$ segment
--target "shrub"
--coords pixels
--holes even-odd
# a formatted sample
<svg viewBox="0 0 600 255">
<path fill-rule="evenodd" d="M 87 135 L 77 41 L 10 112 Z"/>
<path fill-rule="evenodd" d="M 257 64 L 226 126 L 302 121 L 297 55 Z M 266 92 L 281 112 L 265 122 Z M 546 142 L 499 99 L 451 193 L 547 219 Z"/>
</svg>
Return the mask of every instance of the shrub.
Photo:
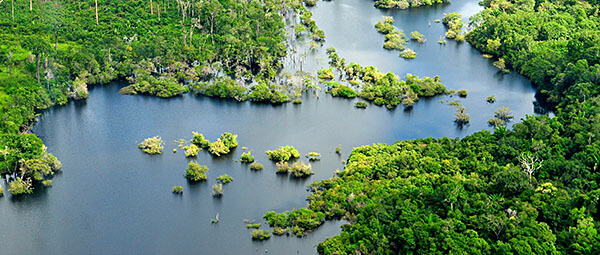
<svg viewBox="0 0 600 255">
<path fill-rule="evenodd" d="M 232 149 L 237 147 L 238 145 L 237 139 L 237 135 L 227 132 L 224 132 L 220 137 L 221 140 L 228 149 Z"/>
<path fill-rule="evenodd" d="M 502 107 L 494 112 L 495 117 L 504 121 L 507 122 L 508 122 L 515 117 L 512 114 L 512 110 L 505 106 Z"/>
<path fill-rule="evenodd" d="M 291 102 L 294 104 L 301 104 L 302 102 L 302 100 L 300 99 L 295 99 Z"/>
<path fill-rule="evenodd" d="M 410 33 L 410 36 L 412 40 L 415 40 L 421 43 L 425 42 L 427 40 L 424 37 L 424 35 L 417 31 L 414 31 Z"/>
<path fill-rule="evenodd" d="M 313 170 L 312 172 L 312 167 L 310 164 L 306 164 L 303 162 L 296 162 L 290 167 L 290 171 L 294 177 L 306 177 L 314 174 Z"/>
<path fill-rule="evenodd" d="M 163 144 L 162 137 L 156 136 L 155 137 L 147 138 L 137 146 L 141 149 L 146 153 L 149 154 L 162 154 Z"/>
<path fill-rule="evenodd" d="M 276 163 L 276 173 L 280 174 L 284 174 L 288 172 L 290 168 L 288 162 L 282 161 Z"/>
<path fill-rule="evenodd" d="M 280 149 L 265 151 L 268 156 L 270 160 L 278 162 L 281 161 L 289 161 L 290 159 L 294 159 L 299 158 L 300 155 L 298 151 L 292 146 L 287 145 L 285 146 L 280 146 Z"/>
<path fill-rule="evenodd" d="M 52 186 L 53 181 L 51 180 L 43 180 L 42 182 L 43 186 L 48 187 Z"/>
<path fill-rule="evenodd" d="M 341 150 L 342 145 L 340 144 L 335 148 L 335 152 L 339 154 L 340 154 L 342 149 Z"/>
<path fill-rule="evenodd" d="M 182 194 L 183 192 L 183 187 L 179 185 L 175 186 L 173 186 L 172 191 L 173 193 L 178 194 Z"/>
<path fill-rule="evenodd" d="M 0 196 L 4 196 L 3 195 L 4 190 L 2 186 L 0 186 Z"/>
<path fill-rule="evenodd" d="M 468 91 L 463 89 L 457 91 L 457 95 L 460 97 L 467 97 L 468 93 Z"/>
<path fill-rule="evenodd" d="M 366 102 L 364 101 L 359 101 L 355 103 L 355 107 L 358 108 L 364 109 L 365 108 L 368 106 Z"/>
<path fill-rule="evenodd" d="M 312 161 L 320 160 L 321 154 L 316 152 L 309 152 L 307 156 L 311 162 Z"/>
<path fill-rule="evenodd" d="M 218 197 L 219 197 L 223 195 L 223 184 L 219 183 L 220 184 L 214 184 L 212 187 L 213 196 Z"/>
<path fill-rule="evenodd" d="M 227 154 L 230 152 L 229 147 L 227 147 L 223 141 L 222 142 L 221 138 L 218 138 L 216 141 L 211 143 L 209 147 L 209 152 L 214 155 L 217 156 L 219 156 Z"/>
<path fill-rule="evenodd" d="M 225 174 L 223 175 L 222 175 L 216 178 L 217 181 L 223 184 L 227 184 L 228 183 L 233 182 L 233 178 L 230 176 L 226 174 Z"/>
<path fill-rule="evenodd" d="M 183 147 L 184 151 L 186 157 L 196 157 L 197 155 L 201 149 L 194 144 L 190 144 L 192 145 L 185 146 Z"/>
<path fill-rule="evenodd" d="M 327 80 L 331 80 L 334 78 L 333 71 L 333 67 L 331 67 L 327 69 L 323 68 L 319 70 L 318 71 L 318 78 L 320 79 Z"/>
<path fill-rule="evenodd" d="M 304 0 L 305 5 L 308 6 L 315 6 L 316 2 L 316 0 Z"/>
<path fill-rule="evenodd" d="M 400 57 L 407 59 L 412 59 L 416 58 L 416 52 L 412 51 L 414 50 L 408 49 L 406 49 L 400 53 Z"/>
<path fill-rule="evenodd" d="M 193 137 L 191 141 L 191 143 L 192 143 L 204 149 L 208 149 L 210 145 L 210 141 L 206 139 L 205 138 L 202 133 L 193 132 Z"/>
<path fill-rule="evenodd" d="M 466 108 L 462 106 L 458 106 L 456 112 L 454 116 L 454 120 L 457 124 L 461 125 L 469 123 L 470 119 L 469 113 L 468 115 L 466 112 Z"/>
<path fill-rule="evenodd" d="M 207 179 L 206 172 L 208 171 L 208 167 L 199 165 L 197 162 L 193 161 L 189 163 L 186 172 L 186 173 L 185 177 L 189 180 L 194 182 L 203 181 Z"/>
<path fill-rule="evenodd" d="M 244 163 L 250 163 L 254 162 L 254 156 L 252 156 L 250 151 L 244 153 L 243 152 L 241 156 L 240 159 L 241 157 L 241 162 Z"/>
<path fill-rule="evenodd" d="M 257 162 L 252 162 L 254 163 L 250 164 L 250 169 L 253 170 L 257 171 L 259 170 L 263 170 L 264 166 L 263 168 L 263 165 Z"/>
<path fill-rule="evenodd" d="M 487 102 L 490 103 L 495 103 L 496 99 L 495 96 L 491 95 L 493 96 L 488 96 L 486 99 Z"/>
<path fill-rule="evenodd" d="M 327 82 L 328 88 L 327 92 L 331 94 L 334 97 L 338 97 L 353 98 L 357 96 L 357 92 L 350 88 L 337 82 Z"/>
<path fill-rule="evenodd" d="M 11 194 L 16 196 L 18 195 L 27 194 L 31 194 L 33 191 L 33 189 L 30 178 L 27 178 L 24 180 L 18 176 L 17 178 L 9 183 L 9 186 L 8 191 L 12 193 Z"/>
<path fill-rule="evenodd" d="M 497 118 L 493 117 L 495 118 L 492 118 L 488 120 L 488 124 L 491 126 L 497 127 L 500 126 L 504 126 L 506 124 L 504 120 Z"/>
<path fill-rule="evenodd" d="M 251 234 L 253 240 L 257 240 L 261 241 L 264 240 L 269 239 L 271 235 L 269 231 L 267 230 L 253 230 Z"/>
<path fill-rule="evenodd" d="M 280 236 L 287 233 L 288 231 L 288 229 L 287 228 L 275 227 L 273 229 L 273 234 L 276 235 Z"/>
<path fill-rule="evenodd" d="M 247 224 L 246 227 L 247 228 L 257 229 L 261 227 L 259 226 L 263 225 L 261 223 L 257 223 L 255 224 Z"/>
</svg>

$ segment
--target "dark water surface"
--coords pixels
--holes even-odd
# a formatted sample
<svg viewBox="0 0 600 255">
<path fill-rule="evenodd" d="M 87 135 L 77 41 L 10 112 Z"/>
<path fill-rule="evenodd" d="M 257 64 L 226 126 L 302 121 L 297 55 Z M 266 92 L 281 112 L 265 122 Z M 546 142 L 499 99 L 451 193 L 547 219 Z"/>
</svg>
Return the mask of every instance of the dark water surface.
<svg viewBox="0 0 600 255">
<path fill-rule="evenodd" d="M 534 90 L 526 79 L 516 74 L 502 75 L 470 45 L 449 41 L 446 46 L 437 45 L 437 39 L 445 32 L 443 26 L 429 21 L 442 18 L 444 13 L 455 11 L 470 14 L 477 12 L 476 1 L 455 1 L 450 5 L 401 11 L 383 11 L 374 9 L 370 0 L 338 0 L 330 2 L 321 2 L 313 9 L 314 18 L 327 35 L 327 45 L 315 53 L 308 53 L 308 69 L 325 66 L 324 48 L 334 46 L 341 56 L 364 65 L 375 65 L 383 71 L 391 71 L 402 76 L 408 72 L 421 76 L 439 76 L 449 89 L 468 89 L 469 97 L 461 100 L 471 116 L 471 125 L 459 130 L 452 121 L 454 109 L 437 101 L 449 98 L 439 97 L 419 101 L 410 112 L 401 108 L 391 111 L 372 105 L 363 110 L 354 109 L 352 100 L 336 99 L 322 94 L 319 100 L 306 94 L 301 105 L 270 106 L 211 99 L 189 95 L 171 99 L 161 99 L 143 96 L 123 96 L 118 94 L 121 83 L 92 88 L 88 100 L 53 108 L 43 113 L 34 130 L 64 165 L 63 171 L 55 177 L 53 187 L 48 189 L 38 188 L 35 195 L 24 199 L 15 199 L 8 195 L 0 198 L 0 254 L 259 254 L 269 250 L 269 254 L 312 254 L 320 241 L 339 233 L 340 222 L 329 222 L 304 238 L 288 237 L 274 237 L 264 242 L 253 242 L 243 220 L 247 219 L 261 221 L 261 216 L 268 210 L 284 211 L 306 206 L 306 184 L 331 177 L 336 169 L 342 169 L 344 160 L 353 147 L 380 142 L 392 143 L 398 140 L 425 137 L 462 137 L 487 127 L 487 121 L 500 106 L 506 105 L 512 109 L 517 120 L 533 112 Z M 239 148 L 223 158 L 213 158 L 203 150 L 196 159 L 210 168 L 207 183 L 189 184 L 183 177 L 188 161 L 181 150 L 174 154 L 175 140 L 192 138 L 192 131 L 199 131 L 212 141 L 225 131 L 238 134 Z M 303 154 L 313 151 L 322 153 L 322 160 L 312 164 L 316 174 L 307 179 L 294 179 L 274 174 L 275 165 L 267 160 L 264 151 L 288 144 L 294 146 Z M 407 33 L 417 29 L 427 37 L 427 43 L 420 45 L 412 42 L 408 45 L 418 53 L 417 58 L 409 61 L 399 58 L 397 53 L 382 50 L 383 38 L 372 27 L 382 14 L 395 16 L 397 27 Z M 163 155 L 151 156 L 142 153 L 136 145 L 145 138 L 160 135 L 166 143 Z M 257 160 L 265 165 L 264 171 L 253 172 L 245 165 L 235 162 L 242 152 L 242 145 L 252 149 Z M 233 177 L 235 182 L 225 185 L 222 199 L 211 197 L 211 187 L 216 177 L 226 173 Z M 184 196 L 172 195 L 171 188 L 175 185 L 184 185 Z M 498 101 L 494 104 L 485 104 L 485 97 L 495 95 Z M 343 144 L 343 156 L 335 155 L 334 147 Z M 220 224 L 210 224 L 216 213 L 220 214 Z"/>
</svg>

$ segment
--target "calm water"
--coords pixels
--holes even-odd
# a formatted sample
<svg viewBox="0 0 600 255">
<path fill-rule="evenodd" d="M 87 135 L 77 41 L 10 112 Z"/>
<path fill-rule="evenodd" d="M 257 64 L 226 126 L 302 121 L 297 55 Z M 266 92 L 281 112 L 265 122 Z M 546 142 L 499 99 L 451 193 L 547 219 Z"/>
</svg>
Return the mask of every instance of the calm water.
<svg viewBox="0 0 600 255">
<path fill-rule="evenodd" d="M 442 18 L 444 13 L 455 11 L 472 14 L 479 10 L 475 1 L 455 1 L 450 5 L 402 11 L 381 11 L 372 7 L 372 0 L 340 0 L 320 3 L 313 9 L 314 18 L 327 35 L 326 45 L 320 51 L 307 53 L 306 69 L 313 70 L 326 64 L 324 49 L 333 45 L 345 59 L 403 75 L 408 72 L 419 75 L 439 76 L 449 89 L 468 89 L 469 97 L 461 100 L 471 116 L 471 125 L 459 130 L 452 121 L 454 109 L 437 101 L 448 99 L 440 97 L 419 101 L 410 112 L 401 108 L 391 111 L 371 105 L 365 110 L 354 109 L 352 100 L 337 99 L 322 95 L 319 99 L 306 95 L 302 105 L 273 106 L 217 100 L 189 95 L 171 99 L 161 99 L 143 96 L 123 96 L 118 94 L 121 83 L 92 88 L 88 100 L 53 108 L 43 113 L 34 130 L 64 165 L 63 172 L 55 176 L 53 188 L 37 190 L 35 195 L 25 199 L 15 199 L 8 195 L 0 198 L 0 237 L 3 241 L 0 254 L 161 254 L 172 253 L 231 254 L 260 254 L 268 250 L 270 254 L 314 254 L 316 245 L 325 238 L 339 233 L 340 222 L 330 222 L 303 238 L 289 237 L 274 237 L 264 242 L 252 242 L 243 219 L 260 220 L 262 215 L 269 210 L 283 211 L 306 206 L 306 185 L 332 176 L 354 146 L 422 137 L 461 137 L 488 127 L 486 122 L 501 105 L 510 106 L 517 120 L 533 112 L 534 90 L 526 80 L 516 74 L 500 75 L 494 67 L 468 44 L 457 44 L 450 40 L 446 46 L 437 45 L 437 41 L 444 32 L 442 25 L 427 21 Z M 196 160 L 210 167 L 207 183 L 188 184 L 183 176 L 188 162 L 182 152 L 172 153 L 177 138 L 191 139 L 192 131 L 199 131 L 212 141 L 225 131 L 238 134 L 239 148 L 226 157 L 214 158 L 203 151 Z M 264 151 L 288 144 L 294 146 L 303 154 L 313 151 L 322 153 L 322 160 L 312 164 L 316 174 L 307 179 L 292 179 L 274 174 L 275 165 L 267 160 Z M 397 27 L 407 33 L 418 29 L 429 41 L 421 45 L 412 42 L 408 45 L 418 53 L 417 59 L 408 61 L 399 58 L 397 53 L 382 50 L 383 38 L 372 26 L 383 14 L 395 16 Z M 142 153 L 136 146 L 143 138 L 160 135 L 166 143 L 163 155 L 151 156 Z M 254 172 L 236 161 L 242 152 L 242 145 L 252 149 L 257 160 L 265 165 L 264 171 Z M 226 173 L 233 177 L 235 182 L 225 185 L 222 199 L 211 197 L 211 187 L 216 177 Z M 175 185 L 184 185 L 184 196 L 172 195 L 171 188 Z M 484 103 L 488 95 L 495 95 L 498 101 L 492 105 Z M 339 156 L 333 152 L 338 143 L 343 145 L 343 155 Z M 220 214 L 221 223 L 210 224 L 216 213 Z"/>
</svg>

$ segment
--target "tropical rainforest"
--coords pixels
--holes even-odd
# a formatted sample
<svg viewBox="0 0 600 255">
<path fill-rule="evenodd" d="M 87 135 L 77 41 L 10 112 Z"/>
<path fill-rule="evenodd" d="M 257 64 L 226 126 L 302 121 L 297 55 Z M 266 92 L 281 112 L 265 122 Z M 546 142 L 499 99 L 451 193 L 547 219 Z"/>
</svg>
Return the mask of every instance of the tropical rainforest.
<svg viewBox="0 0 600 255">
<path fill-rule="evenodd" d="M 504 72 L 515 71 L 529 78 L 539 91 L 538 97 L 555 116 L 528 116 L 510 128 L 498 124 L 493 132 L 483 130 L 463 138 L 428 138 L 356 147 L 345 162 L 345 167 L 332 178 L 311 183 L 307 208 L 285 212 L 267 212 L 264 217 L 276 235 L 290 232 L 300 236 L 317 228 L 326 220 L 343 219 L 347 221 L 339 235 L 325 240 L 316 248 L 320 254 L 541 254 L 600 254 L 600 185 L 600 2 L 592 0 L 570 1 L 531 0 L 482 0 L 484 10 L 471 18 L 464 40 L 494 59 L 494 65 Z M 87 97 L 89 87 L 123 79 L 129 83 L 120 93 L 173 97 L 189 91 L 214 97 L 277 103 L 291 101 L 273 81 L 279 73 L 286 53 L 284 16 L 299 12 L 314 41 L 321 42 L 325 37 L 300 1 L 248 0 L 164 1 L 23 1 L 5 0 L 0 3 L 0 173 L 10 178 L 9 191 L 15 195 L 32 193 L 37 184 L 51 178 L 62 166 L 30 129 L 42 109 Z M 337 57 L 331 57 L 334 66 L 349 79 L 362 82 L 364 88 L 359 93 L 341 84 L 329 83 L 329 91 L 335 96 L 358 97 L 392 109 L 401 103 L 409 108 L 420 97 L 447 93 L 438 77 L 422 79 L 409 74 L 404 82 L 392 74 L 382 74 L 373 67 L 338 63 Z M 403 8 L 440 3 L 445 1 L 378 1 L 374 5 L 383 8 Z M 191 162 L 186 175 L 193 181 L 205 180 L 207 168 Z M 462 40 L 460 17 L 451 14 L 444 22 Z M 296 154 L 282 147 L 267 155 L 278 160 L 280 156 L 297 158 Z M 270 238 L 270 234 L 262 230 L 254 239 Z M 258 80 L 252 88 L 245 86 Z"/>
</svg>

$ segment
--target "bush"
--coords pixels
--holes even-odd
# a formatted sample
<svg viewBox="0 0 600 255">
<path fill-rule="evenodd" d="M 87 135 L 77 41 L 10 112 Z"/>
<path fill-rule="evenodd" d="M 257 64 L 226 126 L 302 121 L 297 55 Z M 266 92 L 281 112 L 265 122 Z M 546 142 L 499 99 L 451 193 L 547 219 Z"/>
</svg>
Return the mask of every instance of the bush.
<svg viewBox="0 0 600 255">
<path fill-rule="evenodd" d="M 276 163 L 276 173 L 280 174 L 284 174 L 288 172 L 290 168 L 288 162 L 282 161 Z"/>
<path fill-rule="evenodd" d="M 257 229 L 261 227 L 259 226 L 263 225 L 261 223 L 257 223 L 255 224 L 247 224 L 246 227 L 247 228 Z"/>
<path fill-rule="evenodd" d="M 488 124 L 491 126 L 497 127 L 500 126 L 504 126 L 506 124 L 504 120 L 497 118 L 493 117 L 495 118 L 492 118 L 488 120 Z"/>
<path fill-rule="evenodd" d="M 316 0 L 304 0 L 305 5 L 308 6 L 315 6 L 316 4 Z"/>
<path fill-rule="evenodd" d="M 321 154 L 316 152 L 309 152 L 307 156 L 311 162 L 312 161 L 320 160 Z"/>
<path fill-rule="evenodd" d="M 223 195 L 223 184 L 219 183 L 220 184 L 214 184 L 212 187 L 213 196 L 218 197 L 219 197 Z"/>
<path fill-rule="evenodd" d="M 312 172 L 312 167 L 310 164 L 306 164 L 303 162 L 296 162 L 290 167 L 290 171 L 294 177 L 306 177 L 314 174 L 313 170 Z"/>
<path fill-rule="evenodd" d="M 495 103 L 496 99 L 495 96 L 491 95 L 493 96 L 488 96 L 486 99 L 487 102 L 490 103 Z"/>
<path fill-rule="evenodd" d="M 138 148 L 142 149 L 145 153 L 153 155 L 154 154 L 160 154 L 162 153 L 163 145 L 162 137 L 156 136 L 155 137 L 147 138 L 142 142 L 138 145 Z"/>
<path fill-rule="evenodd" d="M 222 142 L 221 138 L 218 138 L 215 142 L 211 143 L 209 147 L 209 152 L 214 155 L 217 156 L 219 156 L 227 154 L 230 152 L 229 147 L 227 147 L 223 141 Z"/>
<path fill-rule="evenodd" d="M 273 234 L 276 235 L 280 236 L 287 233 L 288 231 L 288 229 L 287 228 L 275 227 L 273 229 Z"/>
<path fill-rule="evenodd" d="M 183 187 L 179 185 L 175 186 L 173 186 L 172 191 L 173 193 L 178 194 L 182 194 L 183 192 Z"/>
<path fill-rule="evenodd" d="M 202 133 L 193 132 L 193 137 L 191 141 L 191 143 L 192 143 L 204 149 L 208 149 L 210 145 L 210 141 L 206 139 L 205 138 Z"/>
<path fill-rule="evenodd" d="M 244 153 L 243 152 L 241 156 L 240 159 L 241 157 L 241 162 L 244 163 L 250 163 L 254 162 L 254 156 L 252 156 L 250 151 Z"/>
<path fill-rule="evenodd" d="M 330 69 L 321 68 L 323 69 L 318 70 L 318 78 L 320 79 L 327 80 L 331 80 L 334 78 L 333 71 L 333 67 L 328 68 Z"/>
<path fill-rule="evenodd" d="M 9 183 L 9 186 L 8 191 L 12 193 L 11 194 L 16 196 L 24 194 L 30 194 L 34 191 L 33 190 L 30 177 L 24 180 L 19 177 L 17 177 L 17 178 Z"/>
<path fill-rule="evenodd" d="M 281 161 L 289 161 L 290 159 L 294 159 L 299 158 L 300 155 L 298 151 L 292 146 L 287 145 L 285 146 L 280 146 L 280 149 L 265 151 L 268 156 L 270 160 L 278 162 Z"/>
<path fill-rule="evenodd" d="M 44 187 L 48 187 L 52 186 L 53 181 L 51 180 L 43 180 L 42 183 Z"/>
<path fill-rule="evenodd" d="M 194 182 L 203 181 L 207 179 L 206 172 L 208 171 L 208 167 L 199 165 L 197 162 L 193 161 L 189 163 L 186 172 L 186 173 L 185 177 L 189 180 Z"/>
<path fill-rule="evenodd" d="M 225 175 L 222 175 L 216 178 L 217 181 L 223 184 L 227 184 L 228 183 L 233 182 L 233 178 L 227 174 L 223 174 Z"/>
<path fill-rule="evenodd" d="M 228 149 L 232 149 L 237 147 L 238 145 L 237 139 L 237 135 L 227 132 L 224 132 L 220 137 L 221 140 Z"/>
<path fill-rule="evenodd" d="M 328 86 L 327 92 L 331 94 L 334 97 L 338 97 L 353 98 L 357 96 L 358 94 L 353 89 L 341 84 L 337 82 L 327 82 L 327 88 Z"/>
<path fill-rule="evenodd" d="M 468 91 L 463 89 L 457 91 L 457 95 L 460 97 L 467 97 L 468 93 Z"/>
<path fill-rule="evenodd" d="M 456 112 L 454 116 L 454 120 L 457 124 L 462 125 L 469 123 L 470 119 L 469 113 L 468 115 L 466 112 L 466 108 L 462 106 L 458 106 Z"/>
<path fill-rule="evenodd" d="M 504 121 L 507 122 L 508 122 L 515 117 L 512 114 L 512 110 L 505 106 L 502 107 L 494 112 L 495 117 Z"/>
<path fill-rule="evenodd" d="M 251 234 L 253 240 L 257 240 L 261 241 L 264 240 L 269 239 L 271 235 L 269 231 L 267 230 L 253 230 Z"/>
<path fill-rule="evenodd" d="M 185 146 L 183 147 L 184 151 L 186 157 L 196 157 L 197 155 L 201 149 L 194 144 L 190 144 L 192 145 Z"/>
<path fill-rule="evenodd" d="M 355 107 L 358 108 L 364 109 L 365 108 L 368 106 L 366 102 L 364 101 L 359 101 L 355 103 Z"/>
<path fill-rule="evenodd" d="M 427 40 L 424 37 L 424 35 L 417 31 L 414 31 L 410 33 L 410 36 L 412 40 L 415 40 L 421 43 L 425 42 Z"/>
<path fill-rule="evenodd" d="M 407 49 L 405 50 L 400 53 L 400 57 L 404 58 L 405 59 L 412 59 L 416 58 L 416 54 L 413 50 L 409 49 Z"/>
<path fill-rule="evenodd" d="M 250 169 L 253 170 L 257 171 L 259 170 L 263 170 L 264 166 L 263 168 L 263 165 L 257 162 L 252 162 L 254 163 L 250 164 Z"/>
</svg>

